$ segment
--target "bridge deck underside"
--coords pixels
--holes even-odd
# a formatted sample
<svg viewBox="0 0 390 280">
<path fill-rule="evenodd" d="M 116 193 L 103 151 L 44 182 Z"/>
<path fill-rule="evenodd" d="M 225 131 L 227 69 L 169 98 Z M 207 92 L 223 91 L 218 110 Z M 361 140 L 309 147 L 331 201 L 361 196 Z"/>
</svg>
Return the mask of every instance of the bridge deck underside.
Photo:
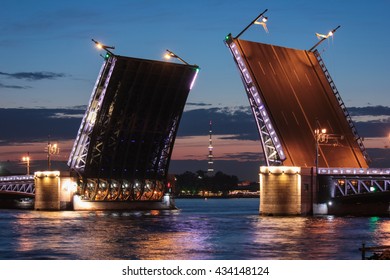
<svg viewBox="0 0 390 280">
<path fill-rule="evenodd" d="M 108 79 L 99 82 L 97 89 L 104 83 L 106 87 L 104 98 L 99 94 L 94 95 L 93 104 L 100 102 L 99 106 L 87 109 L 87 116 L 94 108 L 96 117 L 92 124 L 93 128 L 88 135 L 89 140 L 85 166 L 80 169 L 72 163 L 81 155 L 71 156 L 71 167 L 88 178 L 134 179 L 165 179 L 168 170 L 170 157 L 180 119 L 193 79 L 197 72 L 197 67 L 179 64 L 126 57 L 116 56 Z M 76 150 L 83 152 L 86 148 Z"/>
<path fill-rule="evenodd" d="M 337 140 L 330 140 L 326 143 L 322 143 L 319 147 L 319 167 L 367 167 L 366 162 L 337 99 L 314 54 L 310 52 L 241 40 L 237 40 L 240 48 L 246 59 L 264 103 L 281 140 L 287 158 L 283 164 L 297 166 L 315 166 L 315 139 L 314 130 L 318 128 L 327 128 L 327 133 L 339 136 Z"/>
</svg>

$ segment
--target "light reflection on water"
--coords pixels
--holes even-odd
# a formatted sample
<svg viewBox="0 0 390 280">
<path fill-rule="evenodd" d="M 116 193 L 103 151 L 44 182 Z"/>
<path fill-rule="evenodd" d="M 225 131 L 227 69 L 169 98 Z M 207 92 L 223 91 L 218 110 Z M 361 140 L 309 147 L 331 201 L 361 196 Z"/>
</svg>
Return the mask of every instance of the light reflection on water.
<svg viewBox="0 0 390 280">
<path fill-rule="evenodd" d="M 366 217 L 335 217 L 331 216 L 311 217 L 264 217 L 258 215 L 259 199 L 212 199 L 206 200 L 196 199 L 192 200 L 176 200 L 180 210 L 163 211 L 107 212 L 102 211 L 90 212 L 53 212 L 4 210 L 0 211 L 0 259 L 216 259 L 359 259 L 361 254 L 358 249 L 364 241 L 368 246 L 390 245 L 390 218 Z"/>
</svg>

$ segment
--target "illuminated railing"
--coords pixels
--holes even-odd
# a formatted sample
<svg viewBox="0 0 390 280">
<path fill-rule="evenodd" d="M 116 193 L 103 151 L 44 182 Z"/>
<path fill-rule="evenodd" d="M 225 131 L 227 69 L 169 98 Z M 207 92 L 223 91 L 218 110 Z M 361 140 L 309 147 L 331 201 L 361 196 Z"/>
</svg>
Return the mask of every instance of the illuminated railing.
<svg viewBox="0 0 390 280">
<path fill-rule="evenodd" d="M 0 192 L 11 193 L 18 193 L 30 196 L 34 196 L 35 192 L 34 177 L 34 175 L 14 175 L 12 176 L 1 176 L 0 179 Z"/>
<path fill-rule="evenodd" d="M 383 169 L 369 168 L 319 168 L 318 173 L 320 175 L 367 175 L 380 176 L 385 175 L 390 176 L 390 169 L 388 168 Z"/>
<path fill-rule="evenodd" d="M 34 175 L 13 175 L 11 176 L 1 176 L 0 178 L 0 182 L 18 181 L 34 180 Z"/>
<path fill-rule="evenodd" d="M 255 79 L 251 77 L 251 73 L 247 66 L 244 58 L 241 54 L 237 45 L 231 37 L 227 37 L 225 41 L 233 56 L 240 72 L 251 107 L 253 115 L 254 115 L 259 132 L 267 166 L 274 165 L 281 165 L 286 158 L 283 148 L 275 130 L 271 120 L 254 81 Z"/>
</svg>

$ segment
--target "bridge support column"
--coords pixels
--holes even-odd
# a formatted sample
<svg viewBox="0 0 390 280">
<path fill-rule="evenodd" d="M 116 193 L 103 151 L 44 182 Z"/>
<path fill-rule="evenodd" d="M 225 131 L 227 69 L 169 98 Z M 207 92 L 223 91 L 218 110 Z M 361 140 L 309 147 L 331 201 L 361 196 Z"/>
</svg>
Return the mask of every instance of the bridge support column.
<svg viewBox="0 0 390 280">
<path fill-rule="evenodd" d="M 313 202 L 316 198 L 313 191 L 314 182 L 312 174 L 312 168 L 306 168 L 291 166 L 261 166 L 259 175 L 260 179 L 260 206 L 259 211 L 261 215 L 307 215 L 313 213 Z"/>
<path fill-rule="evenodd" d="M 35 195 L 34 210 L 71 210 L 72 207 L 73 195 L 76 189 L 76 183 L 74 178 L 69 177 L 69 174 L 64 174 L 59 171 L 39 171 L 34 173 L 35 189 Z"/>
</svg>

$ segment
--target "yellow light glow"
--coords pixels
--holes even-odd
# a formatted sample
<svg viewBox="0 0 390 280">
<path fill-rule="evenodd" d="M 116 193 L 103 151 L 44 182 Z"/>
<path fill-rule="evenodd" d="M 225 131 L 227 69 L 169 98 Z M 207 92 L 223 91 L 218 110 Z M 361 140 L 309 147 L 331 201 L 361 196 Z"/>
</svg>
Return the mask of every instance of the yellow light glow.
<svg viewBox="0 0 390 280">
<path fill-rule="evenodd" d="M 322 129 L 321 132 L 322 133 L 326 133 L 328 131 L 326 129 Z"/>
<path fill-rule="evenodd" d="M 288 174 L 298 174 L 301 172 L 301 168 L 296 166 L 261 166 L 260 169 L 260 173 L 265 174 Z"/>
<path fill-rule="evenodd" d="M 172 56 L 168 53 L 167 52 L 164 56 L 165 59 L 169 60 Z"/>
<path fill-rule="evenodd" d="M 44 177 L 59 177 L 60 175 L 60 171 L 38 171 L 34 173 L 35 177 L 41 178 Z"/>
<path fill-rule="evenodd" d="M 103 49 L 103 45 L 99 43 L 96 44 L 96 45 L 98 49 Z"/>
</svg>

